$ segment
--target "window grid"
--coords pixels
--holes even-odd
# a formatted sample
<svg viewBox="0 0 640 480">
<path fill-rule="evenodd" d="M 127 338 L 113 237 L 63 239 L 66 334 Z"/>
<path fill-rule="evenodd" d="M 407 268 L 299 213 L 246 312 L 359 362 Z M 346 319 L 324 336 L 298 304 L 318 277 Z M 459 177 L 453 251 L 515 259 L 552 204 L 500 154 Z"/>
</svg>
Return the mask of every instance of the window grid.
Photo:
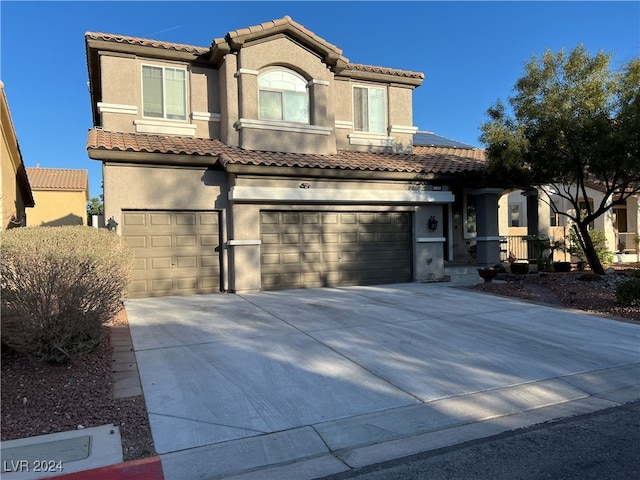
<svg viewBox="0 0 640 480">
<path fill-rule="evenodd" d="M 143 83 L 142 84 L 143 106 L 143 116 L 154 118 L 162 118 L 172 120 L 186 120 L 186 70 L 180 68 L 143 65 L 142 70 Z"/>
</svg>

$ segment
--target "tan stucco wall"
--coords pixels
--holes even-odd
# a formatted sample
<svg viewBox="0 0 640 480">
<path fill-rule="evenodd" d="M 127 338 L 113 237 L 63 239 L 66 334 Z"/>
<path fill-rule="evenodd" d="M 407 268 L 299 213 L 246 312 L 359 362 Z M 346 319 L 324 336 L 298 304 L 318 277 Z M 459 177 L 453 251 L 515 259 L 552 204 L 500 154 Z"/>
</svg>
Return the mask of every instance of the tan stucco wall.
<svg viewBox="0 0 640 480">
<path fill-rule="evenodd" d="M 220 138 L 220 121 L 193 119 L 193 112 L 220 114 L 220 98 L 218 72 L 214 69 L 201 66 L 191 66 L 184 62 L 174 62 L 136 57 L 132 55 L 106 54 L 101 55 L 102 103 L 137 108 L 137 113 L 117 113 L 105 111 L 101 114 L 102 127 L 108 131 L 136 132 L 135 120 L 144 120 L 142 98 L 142 65 L 165 66 L 187 69 L 187 117 L 185 121 L 150 118 L 145 120 L 162 123 L 168 126 L 195 125 L 195 136 L 203 138 Z M 187 134 L 177 130 L 174 134 Z"/>
<path fill-rule="evenodd" d="M 26 176 L 22 159 L 18 147 L 18 143 L 14 129 L 4 91 L 4 85 L 0 81 L 0 107 L 1 113 L 0 130 L 1 134 L 0 151 L 0 210 L 2 217 L 0 228 L 5 231 L 10 225 L 12 218 L 25 221 L 26 211 L 24 197 L 29 197 L 28 192 L 23 192 L 18 181 L 18 170 L 22 168 L 22 174 Z"/>
<path fill-rule="evenodd" d="M 36 205 L 33 209 L 30 209 L 27 221 L 27 226 L 51 226 L 74 225 L 87 225 L 86 207 L 87 199 L 86 191 L 56 191 L 34 190 L 33 194 Z"/>
<path fill-rule="evenodd" d="M 127 54 L 104 52 L 100 54 L 102 98 L 96 100 L 109 106 L 100 108 L 102 128 L 111 131 L 169 134 L 207 138 L 219 138 L 228 144 L 258 150 L 327 154 L 335 153 L 337 149 L 365 151 L 411 151 L 413 134 L 402 131 L 394 131 L 395 127 L 412 128 L 412 87 L 391 82 L 364 81 L 338 77 L 323 63 L 318 55 L 284 36 L 275 37 L 246 44 L 236 55 L 230 54 L 225 57 L 220 66 L 190 65 L 186 62 L 153 59 Z M 309 82 L 310 108 L 310 126 L 325 128 L 296 131 L 277 128 L 277 122 L 269 122 L 265 125 L 237 122 L 242 119 L 259 121 L 257 75 L 273 67 L 288 68 L 300 74 Z M 187 68 L 187 117 L 185 121 L 144 118 L 142 113 L 141 68 L 143 64 Z M 389 137 L 382 146 L 378 141 L 364 145 L 351 142 L 348 137 L 352 129 L 336 128 L 336 122 L 353 122 L 352 105 L 353 85 L 367 85 L 385 88 L 387 101 L 387 132 L 376 137 Z M 203 114 L 213 114 L 212 118 L 203 118 Z"/>
<path fill-rule="evenodd" d="M 1 177 L 0 206 L 2 214 L 2 230 L 7 228 L 12 217 L 20 218 L 24 218 L 25 213 L 25 209 L 16 179 L 17 178 L 16 159 L 17 152 L 14 145 L 10 145 L 10 141 L 5 134 L 5 126 L 3 121 L 2 130 L 1 159 L 1 168 L 0 173 Z"/>
<path fill-rule="evenodd" d="M 205 167 L 155 167 L 151 166 L 107 164 L 103 168 L 105 219 L 113 218 L 121 224 L 121 210 L 126 209 L 167 210 L 223 210 L 228 206 L 226 173 L 219 171 L 209 170 Z"/>
</svg>

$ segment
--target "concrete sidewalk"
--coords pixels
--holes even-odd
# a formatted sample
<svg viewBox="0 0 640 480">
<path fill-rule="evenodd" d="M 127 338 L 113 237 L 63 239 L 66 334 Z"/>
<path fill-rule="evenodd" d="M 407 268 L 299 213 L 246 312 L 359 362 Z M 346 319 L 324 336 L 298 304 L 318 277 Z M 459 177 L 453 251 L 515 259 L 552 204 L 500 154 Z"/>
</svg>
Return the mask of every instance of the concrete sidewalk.
<svg viewBox="0 0 640 480">
<path fill-rule="evenodd" d="M 126 307 L 155 444 L 167 479 L 252 478 L 316 478 L 554 419 L 599 410 L 640 398 L 640 326 L 556 308 L 485 295 L 440 284 L 401 284 L 384 286 L 284 291 L 242 295 L 209 295 L 130 300 Z"/>
</svg>

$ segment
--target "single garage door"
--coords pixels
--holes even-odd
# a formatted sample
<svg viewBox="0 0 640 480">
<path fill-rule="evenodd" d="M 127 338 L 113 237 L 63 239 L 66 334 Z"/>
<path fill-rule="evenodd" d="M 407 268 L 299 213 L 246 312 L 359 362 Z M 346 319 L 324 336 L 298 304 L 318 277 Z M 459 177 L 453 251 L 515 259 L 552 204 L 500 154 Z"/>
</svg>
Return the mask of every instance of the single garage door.
<svg viewBox="0 0 640 480">
<path fill-rule="evenodd" d="M 409 212 L 302 212 L 262 211 L 261 216 L 261 268 L 262 288 L 266 290 L 313 287 L 379 284 L 412 281 L 411 218 Z"/>
<path fill-rule="evenodd" d="M 143 297 L 205 293 L 215 293 L 220 291 L 219 214 L 214 211 L 124 211 L 123 216 L 123 235 L 128 245 L 134 250 L 135 259 L 129 291 L 130 297 Z"/>
</svg>

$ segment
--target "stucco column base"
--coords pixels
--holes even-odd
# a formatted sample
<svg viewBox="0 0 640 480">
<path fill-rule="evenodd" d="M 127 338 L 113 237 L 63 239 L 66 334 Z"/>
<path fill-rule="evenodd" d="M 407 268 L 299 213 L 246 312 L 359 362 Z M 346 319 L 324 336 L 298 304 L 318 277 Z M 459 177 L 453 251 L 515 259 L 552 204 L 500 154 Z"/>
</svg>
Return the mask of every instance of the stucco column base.
<svg viewBox="0 0 640 480">
<path fill-rule="evenodd" d="M 501 263 L 500 258 L 500 239 L 488 239 L 476 238 L 477 244 L 477 264 L 480 266 L 492 266 Z"/>
<path fill-rule="evenodd" d="M 260 241 L 235 241 L 231 240 L 228 244 L 230 252 L 230 276 L 229 283 L 231 292 L 238 293 L 255 293 L 261 291 L 260 245 Z"/>
<path fill-rule="evenodd" d="M 495 188 L 483 188 L 471 192 L 475 196 L 476 210 L 476 216 L 477 236 L 475 239 L 477 243 L 477 264 L 481 265 L 494 265 L 500 262 L 500 244 L 498 220 L 498 201 L 504 190 Z"/>
</svg>

